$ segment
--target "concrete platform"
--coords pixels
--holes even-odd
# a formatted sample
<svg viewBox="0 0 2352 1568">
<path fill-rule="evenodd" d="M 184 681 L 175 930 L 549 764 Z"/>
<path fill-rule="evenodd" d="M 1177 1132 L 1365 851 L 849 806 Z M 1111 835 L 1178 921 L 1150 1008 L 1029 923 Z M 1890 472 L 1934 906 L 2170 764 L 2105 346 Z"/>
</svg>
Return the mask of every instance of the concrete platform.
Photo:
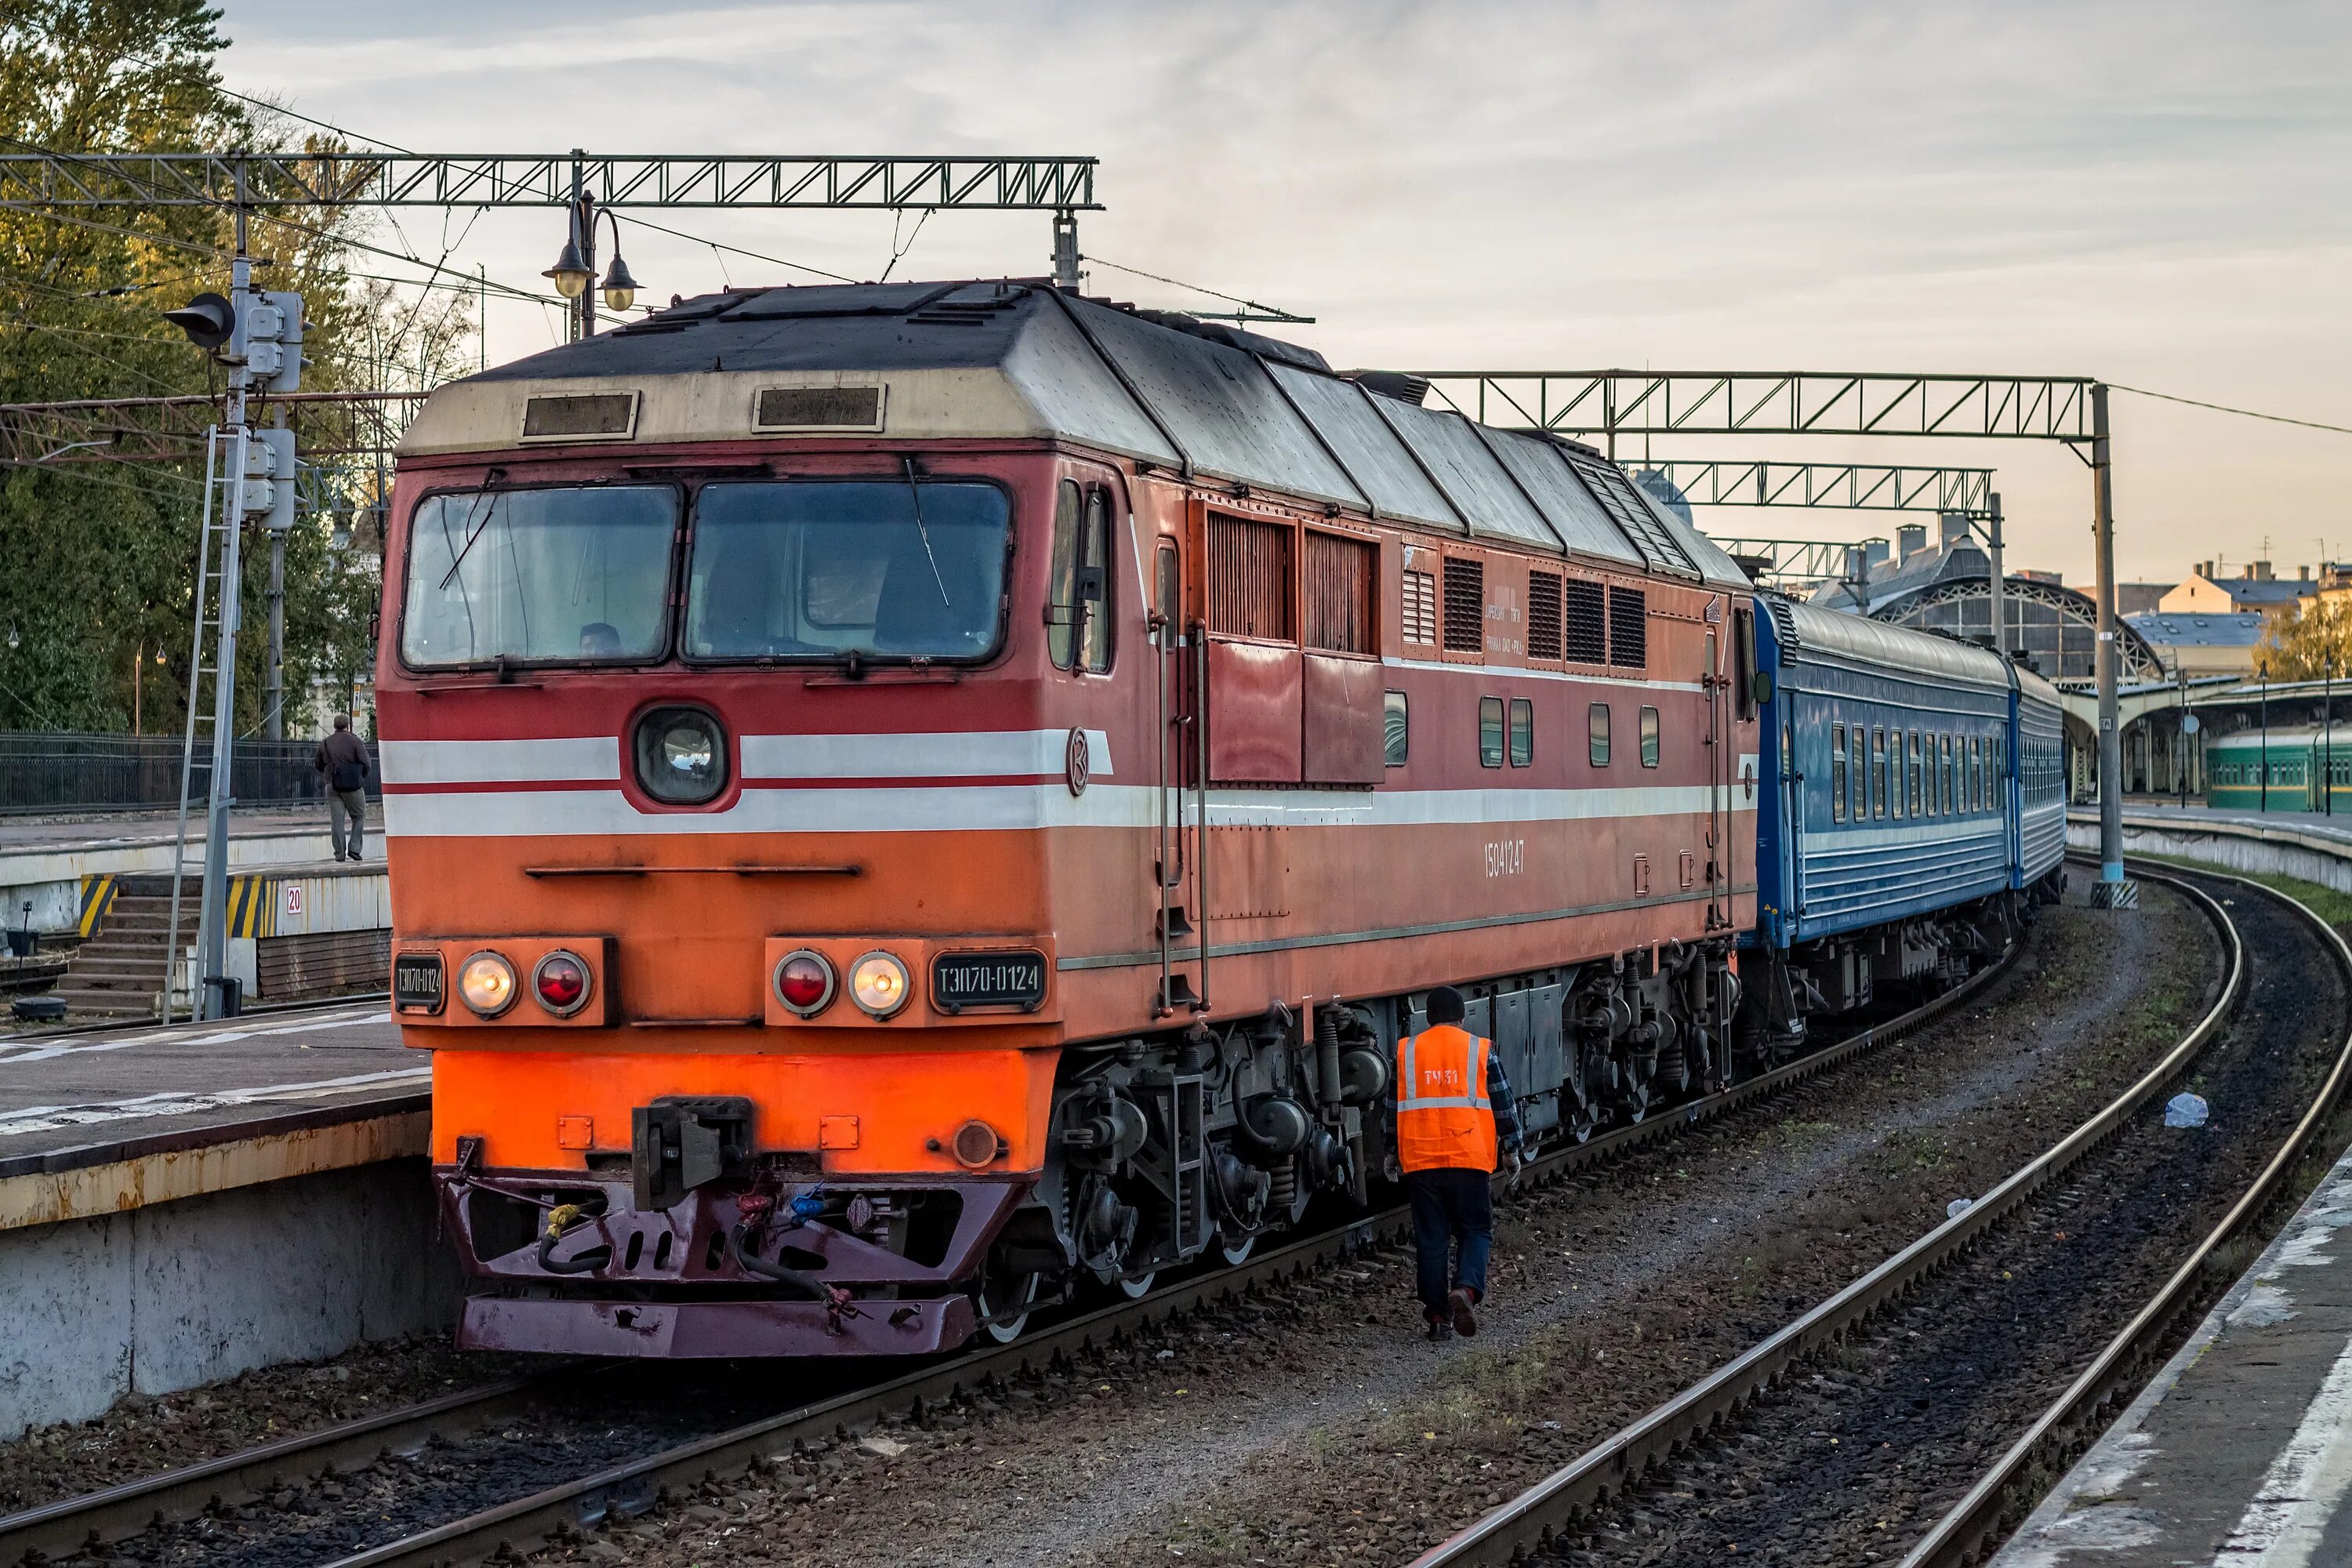
<svg viewBox="0 0 2352 1568">
<path fill-rule="evenodd" d="M 365 1340 L 447 1327 L 461 1289 L 447 1247 L 436 1243 L 427 1163 L 429 1058 L 402 1047 L 380 1001 L 191 1025 L 0 1037 L 0 1441 L 35 1426 L 100 1415 L 128 1393 L 170 1393 L 266 1364 L 331 1355 Z"/>
<path fill-rule="evenodd" d="M 176 811 L 46 816 L 0 816 L 0 903 L 11 926 L 24 919 L 23 903 L 31 902 L 30 925 L 52 931 L 74 929 L 79 922 L 83 879 L 94 876 L 168 875 L 172 868 L 177 824 Z M 257 808 L 231 813 L 230 858 L 233 871 L 332 865 L 327 809 L 321 805 L 295 808 Z M 381 804 L 372 801 L 363 843 L 368 865 L 381 872 L 383 859 Z M 190 868 L 200 859 L 204 824 L 192 817 Z"/>
<path fill-rule="evenodd" d="M 140 1026 L 78 1034 L 0 1036 L 0 1230 L 81 1217 L 325 1170 L 424 1153 L 429 1104 L 430 1058 L 403 1047 L 382 1002 L 294 1011 L 215 1023 Z"/>
<path fill-rule="evenodd" d="M 2168 1568 L 2178 1564 L 2222 1564 L 2233 1568 L 2338 1568 L 2352 1557 L 2352 1154 L 2336 1165 L 2279 1236 L 2151 1384 L 1993 1559 L 1994 1568 Z"/>
</svg>

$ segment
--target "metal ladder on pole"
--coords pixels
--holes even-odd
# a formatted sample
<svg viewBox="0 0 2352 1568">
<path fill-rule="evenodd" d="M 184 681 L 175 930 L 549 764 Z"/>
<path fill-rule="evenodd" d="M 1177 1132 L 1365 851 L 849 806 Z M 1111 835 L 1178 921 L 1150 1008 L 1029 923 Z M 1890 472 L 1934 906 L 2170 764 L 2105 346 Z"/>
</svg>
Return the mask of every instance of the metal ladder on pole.
<svg viewBox="0 0 2352 1568">
<path fill-rule="evenodd" d="M 184 958 L 180 939 L 183 888 L 190 868 L 186 856 L 190 807 L 200 789 L 207 808 L 220 782 L 214 775 L 214 706 L 218 688 L 217 656 L 207 651 L 208 641 L 217 648 L 224 606 L 234 604 L 236 595 L 225 576 L 233 554 L 229 537 L 236 523 L 235 507 L 216 500 L 222 484 L 217 470 L 219 427 L 208 426 L 205 433 L 205 481 L 193 605 L 193 629 L 178 810 L 172 860 L 170 916 L 159 1013 L 163 1022 L 172 1022 Z M 191 1017 L 200 1009 L 201 999 L 193 963 L 187 991 Z M 203 733 L 204 776 L 200 786 L 197 776 L 199 729 Z"/>
</svg>

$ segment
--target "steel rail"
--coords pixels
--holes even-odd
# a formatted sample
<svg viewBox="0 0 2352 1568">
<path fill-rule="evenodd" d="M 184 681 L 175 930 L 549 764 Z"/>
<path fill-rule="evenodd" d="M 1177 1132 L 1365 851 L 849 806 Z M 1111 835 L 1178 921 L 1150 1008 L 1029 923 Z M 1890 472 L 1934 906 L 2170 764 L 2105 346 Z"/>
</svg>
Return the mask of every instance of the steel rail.
<svg viewBox="0 0 2352 1568">
<path fill-rule="evenodd" d="M 328 1568 L 435 1568 L 482 1560 L 504 1551 L 521 1552 L 562 1531 L 649 1506 L 664 1486 L 743 1471 L 813 1436 L 856 1429 L 894 1411 L 919 1411 L 961 1391 L 1033 1366 L 1040 1368 L 1118 1334 L 1184 1313 L 1214 1299 L 1290 1277 L 1405 1233 L 1410 1212 L 1401 1205 L 1132 1301 L 1114 1303 L 995 1349 L 961 1358 L 619 1466 L 417 1535 L 338 1560 Z M 1804 1058 L 1664 1115 L 1548 1154 L 1530 1165 L 1529 1173 L 1549 1183 L 1708 1120 L 1878 1047 L 1974 996 L 2009 966 L 2015 945 L 2000 961 L 1950 993 Z"/>
<path fill-rule="evenodd" d="M 543 1393 L 555 1373 L 523 1379 L 508 1380 L 302 1435 L 0 1517 L 0 1563 L 59 1560 L 135 1533 L 156 1520 L 187 1520 L 216 1500 L 232 1501 L 264 1494 L 289 1478 L 317 1476 L 322 1469 L 366 1464 L 385 1452 L 413 1452 L 433 1435 L 462 1421 L 473 1421 L 520 1410 Z"/>
<path fill-rule="evenodd" d="M 2298 1123 L 2252 1184 L 2158 1293 L 1978 1483 L 1902 1561 L 1898 1568 L 1959 1568 L 2007 1536 L 2048 1489 L 2031 1484 L 2034 1476 L 2062 1477 L 2082 1447 L 2102 1432 L 2144 1384 L 2150 1362 L 2168 1353 L 2174 1328 L 2216 1279 L 2233 1279 L 2239 1270 L 2221 1259 L 2281 1202 L 2327 1123 L 2339 1109 L 2352 1068 L 2352 1034 L 2348 1034 L 2327 1078 Z M 2326 936 L 2340 970 L 2352 978 L 2352 950 L 2338 932 L 2297 899 L 2243 878 L 2222 878 L 2285 902 Z"/>
<path fill-rule="evenodd" d="M 1154 1292 L 1136 1302 L 1116 1302 L 999 1347 L 968 1354 L 621 1465 L 409 1538 L 342 1559 L 333 1568 L 465 1563 L 648 1505 L 664 1483 L 747 1468 L 814 1436 L 856 1428 L 894 1411 L 918 1409 L 973 1387 L 1247 1289 L 1274 1282 L 1406 1233 L 1410 1212 L 1401 1205 Z M 562 1372 L 448 1396 L 0 1518 L 0 1563 L 16 1564 L 36 1550 L 55 1558 L 133 1536 L 155 1521 L 192 1518 L 216 1499 L 233 1502 L 261 1494 L 284 1479 L 365 1465 L 385 1450 L 405 1451 L 427 1437 L 527 1405 L 565 1376 Z M 2014 943 L 2000 961 L 1942 996 L 1717 1093 L 1538 1158 L 1524 1174 L 1547 1185 L 1773 1094 L 1874 1051 L 1972 999 L 2007 971 L 2020 949 Z"/>
<path fill-rule="evenodd" d="M 2237 928 L 2216 900 L 2183 880 L 2142 870 L 2138 873 L 2185 893 L 2213 923 L 2222 939 L 2227 963 L 2221 992 L 2207 1013 L 2155 1067 L 2059 1142 L 2027 1163 L 1981 1198 L 1777 1331 L 1413 1561 L 1412 1568 L 1447 1568 L 1507 1564 L 1543 1547 L 1553 1533 L 1589 1509 L 1636 1483 L 1648 1471 L 1756 1399 L 1794 1369 L 1934 1274 L 2119 1131 L 2143 1108 L 2185 1073 L 2233 1011 L 2247 984 L 2245 952 Z"/>
</svg>

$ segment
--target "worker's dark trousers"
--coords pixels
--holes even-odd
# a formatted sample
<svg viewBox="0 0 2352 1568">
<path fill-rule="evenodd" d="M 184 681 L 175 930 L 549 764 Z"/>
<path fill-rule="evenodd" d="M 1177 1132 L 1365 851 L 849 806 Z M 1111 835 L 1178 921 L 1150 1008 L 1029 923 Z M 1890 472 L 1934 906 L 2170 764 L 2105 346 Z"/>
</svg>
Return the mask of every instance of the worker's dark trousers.
<svg viewBox="0 0 2352 1568">
<path fill-rule="evenodd" d="M 1490 1173 L 1464 1168 L 1439 1168 L 1403 1175 L 1412 1217 L 1417 1259 L 1418 1299 L 1434 1314 L 1445 1311 L 1450 1289 L 1465 1287 L 1483 1300 L 1493 1230 Z M 1452 1255 L 1458 1243 L 1458 1262 Z"/>
</svg>

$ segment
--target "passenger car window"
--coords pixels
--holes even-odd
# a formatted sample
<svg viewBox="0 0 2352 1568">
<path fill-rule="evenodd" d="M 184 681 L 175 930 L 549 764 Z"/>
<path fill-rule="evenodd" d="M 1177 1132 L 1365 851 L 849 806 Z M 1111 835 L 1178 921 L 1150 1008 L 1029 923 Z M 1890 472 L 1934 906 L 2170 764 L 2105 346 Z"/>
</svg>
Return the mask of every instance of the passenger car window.
<svg viewBox="0 0 2352 1568">
<path fill-rule="evenodd" d="M 1484 697 L 1479 701 L 1479 761 L 1482 767 L 1499 768 L 1504 765 L 1505 747 L 1505 719 L 1503 700 L 1498 697 Z"/>
<path fill-rule="evenodd" d="M 1607 766 L 1610 763 L 1611 737 L 1611 711 L 1607 703 L 1592 703 L 1589 710 L 1589 761 L 1592 766 Z"/>
<path fill-rule="evenodd" d="M 1398 690 L 1387 690 L 1383 697 L 1383 726 L 1386 766 L 1392 768 L 1405 765 L 1408 761 L 1410 743 L 1409 710 L 1407 694 Z"/>
<path fill-rule="evenodd" d="M 1832 727 L 1831 763 L 1831 813 L 1832 822 L 1844 822 L 1847 815 L 1846 793 L 1849 773 L 1845 753 L 1846 739 L 1846 727 L 1841 722 Z"/>
<path fill-rule="evenodd" d="M 1659 765 L 1660 747 L 1660 725 L 1659 711 L 1655 707 L 1644 706 L 1639 710 L 1639 743 L 1641 766 L 1654 769 Z"/>
<path fill-rule="evenodd" d="M 1864 758 L 1865 740 L 1864 729 L 1858 725 L 1853 728 L 1850 737 L 1850 816 L 1853 821 L 1864 821 L 1869 816 L 1867 771 Z"/>
<path fill-rule="evenodd" d="M 1884 819 L 1888 816 L 1887 771 L 1885 747 L 1885 733 L 1883 726 L 1874 726 L 1871 732 L 1871 772 L 1870 789 L 1873 817 Z"/>
<path fill-rule="evenodd" d="M 1509 731 L 1509 762 L 1514 768 L 1531 765 L 1533 755 L 1533 716 L 1531 700 L 1525 699 L 1515 699 L 1510 700 L 1508 716 Z"/>
</svg>

